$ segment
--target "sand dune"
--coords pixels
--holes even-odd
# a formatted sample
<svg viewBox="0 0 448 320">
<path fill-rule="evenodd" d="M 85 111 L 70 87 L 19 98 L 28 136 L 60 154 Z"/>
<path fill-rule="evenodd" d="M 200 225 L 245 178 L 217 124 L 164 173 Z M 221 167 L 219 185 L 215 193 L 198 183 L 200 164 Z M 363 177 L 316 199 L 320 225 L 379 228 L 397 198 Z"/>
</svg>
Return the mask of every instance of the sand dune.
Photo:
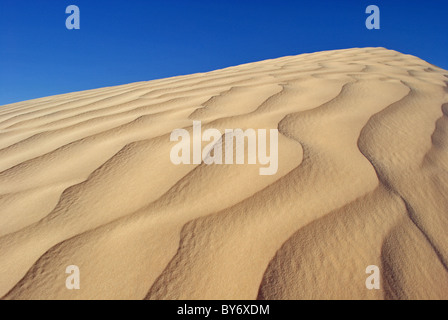
<svg viewBox="0 0 448 320">
<path fill-rule="evenodd" d="M 322 52 L 262 61 L 210 72 L 67 94 L 0 106 L 0 296 L 4 299 L 448 299 L 448 72 L 418 58 L 382 48 L 364 48 Z M 204 164 L 174 165 L 170 159 L 170 133 L 182 127 L 192 133 L 193 120 L 201 121 L 203 128 L 279 129 L 279 168 L 274 176 L 259 175 L 259 165 L 208 165 Z M 81 290 L 68 290 L 65 285 L 68 265 L 78 265 L 81 273 Z M 381 273 L 380 290 L 367 290 L 365 283 L 369 264 L 378 266 Z"/>
</svg>

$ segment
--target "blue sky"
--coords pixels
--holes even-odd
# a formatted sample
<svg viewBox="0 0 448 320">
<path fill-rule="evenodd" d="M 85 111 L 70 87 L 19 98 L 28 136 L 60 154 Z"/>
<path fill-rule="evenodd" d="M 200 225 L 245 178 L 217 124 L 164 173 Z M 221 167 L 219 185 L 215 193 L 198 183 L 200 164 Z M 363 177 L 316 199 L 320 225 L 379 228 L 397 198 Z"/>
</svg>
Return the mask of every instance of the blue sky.
<svg viewBox="0 0 448 320">
<path fill-rule="evenodd" d="M 442 0 L 419 1 L 415 0 L 341 0 L 315 1 L 249 0 L 119 0 L 0 0 L 0 105 L 57 94 L 193 73 L 209 71 L 239 64 L 284 56 L 325 50 L 372 46 L 380 46 L 415 55 L 448 70 L 448 1 Z M 365 8 L 371 4 L 379 6 L 381 13 L 381 30 L 367 30 Z M 81 11 L 81 30 L 66 30 L 66 6 L 76 4 Z"/>
</svg>

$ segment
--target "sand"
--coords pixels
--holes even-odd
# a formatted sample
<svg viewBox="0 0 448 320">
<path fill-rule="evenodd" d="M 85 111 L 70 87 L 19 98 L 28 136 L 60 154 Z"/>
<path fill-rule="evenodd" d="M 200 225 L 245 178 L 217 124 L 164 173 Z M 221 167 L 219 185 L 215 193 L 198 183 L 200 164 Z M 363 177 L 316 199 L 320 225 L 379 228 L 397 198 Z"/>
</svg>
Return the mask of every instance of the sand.
<svg viewBox="0 0 448 320">
<path fill-rule="evenodd" d="M 4 299 L 448 299 L 448 72 L 418 58 L 382 48 L 357 48 L 299 55 L 247 64 L 216 71 L 48 97 L 0 107 L 0 296 Z M 170 160 L 170 134 L 174 129 L 185 128 L 191 132 L 193 120 L 201 121 L 203 128 L 279 129 L 279 168 L 275 175 L 261 176 L 258 165 L 174 165 Z M 80 290 L 67 290 L 65 268 L 74 264 L 80 268 Z M 367 290 L 365 283 L 369 264 L 378 266 L 381 274 L 380 289 Z"/>
</svg>

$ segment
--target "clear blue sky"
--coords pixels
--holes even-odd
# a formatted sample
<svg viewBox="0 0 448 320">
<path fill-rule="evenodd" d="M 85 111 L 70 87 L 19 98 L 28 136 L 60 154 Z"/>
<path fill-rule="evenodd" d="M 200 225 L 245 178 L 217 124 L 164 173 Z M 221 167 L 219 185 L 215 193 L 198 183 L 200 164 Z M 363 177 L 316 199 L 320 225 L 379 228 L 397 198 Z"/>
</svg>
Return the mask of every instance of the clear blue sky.
<svg viewBox="0 0 448 320">
<path fill-rule="evenodd" d="M 158 0 L 0 0 L 0 105 L 44 96 L 206 71 L 271 58 L 325 50 L 372 46 L 380 46 L 415 55 L 448 70 L 448 1 L 444 0 L 326 0 L 290 0 Z M 367 30 L 365 26 L 365 8 L 371 4 L 378 5 L 381 10 L 381 30 Z M 77 5 L 81 12 L 81 30 L 67 30 L 65 26 L 66 15 L 65 8 L 72 4 Z"/>
</svg>

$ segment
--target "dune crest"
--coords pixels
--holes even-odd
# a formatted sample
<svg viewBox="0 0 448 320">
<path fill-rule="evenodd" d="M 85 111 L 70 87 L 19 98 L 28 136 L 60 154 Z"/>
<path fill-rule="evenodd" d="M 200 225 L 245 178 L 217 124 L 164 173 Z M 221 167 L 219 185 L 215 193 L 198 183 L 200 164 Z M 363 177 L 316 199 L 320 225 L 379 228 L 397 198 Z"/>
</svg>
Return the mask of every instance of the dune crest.
<svg viewBox="0 0 448 320">
<path fill-rule="evenodd" d="M 418 58 L 382 48 L 355 48 L 279 58 L 203 73 L 67 94 L 11 104 L 0 108 L 0 295 L 4 299 L 448 299 L 448 72 Z M 179 127 L 191 132 L 193 121 L 201 121 L 203 130 L 214 128 L 223 132 L 226 128 L 278 129 L 278 172 L 271 176 L 259 176 L 259 165 L 210 165 L 200 164 L 174 165 L 170 160 L 170 133 Z M 365 285 L 368 265 L 377 265 L 382 273 L 380 290 L 368 290 Z M 81 290 L 66 289 L 66 266 L 77 265 L 81 273 Z"/>
</svg>

